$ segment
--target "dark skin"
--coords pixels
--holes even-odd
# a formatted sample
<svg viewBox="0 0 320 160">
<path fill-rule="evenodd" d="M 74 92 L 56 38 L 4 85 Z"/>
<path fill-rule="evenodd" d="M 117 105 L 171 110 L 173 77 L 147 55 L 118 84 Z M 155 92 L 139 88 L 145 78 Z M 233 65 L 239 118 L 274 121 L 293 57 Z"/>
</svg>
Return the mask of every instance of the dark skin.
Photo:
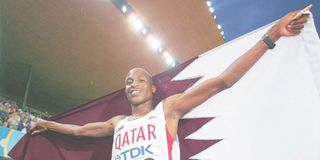
<svg viewBox="0 0 320 160">
<path fill-rule="evenodd" d="M 168 97 L 163 102 L 165 118 L 167 127 L 171 135 L 176 135 L 179 121 L 183 115 L 216 94 L 225 89 L 229 88 L 239 80 L 263 55 L 268 50 L 268 46 L 264 42 L 260 40 L 253 47 L 240 57 L 225 71 L 217 77 L 209 79 L 190 90 L 186 92 Z M 127 97 L 131 105 L 132 113 L 131 117 L 136 118 L 141 117 L 153 110 L 154 106 L 152 105 L 153 95 L 156 89 L 152 82 L 150 74 L 142 68 L 134 68 L 128 72 L 125 82 L 125 89 Z M 113 135 L 115 127 L 119 121 L 126 117 L 125 115 L 118 115 L 104 122 L 89 123 L 82 126 L 78 126 L 67 124 L 63 124 L 51 121 L 43 120 L 39 120 L 34 126 L 32 130 L 32 134 L 36 134 L 44 131 L 49 130 L 69 135 L 92 137 L 104 137 Z M 274 42 L 284 36 L 295 36 L 299 34 L 303 28 L 309 16 L 307 15 L 303 15 L 294 20 L 292 19 L 299 11 L 289 13 L 283 17 L 272 27 L 268 30 L 267 34 Z"/>
</svg>

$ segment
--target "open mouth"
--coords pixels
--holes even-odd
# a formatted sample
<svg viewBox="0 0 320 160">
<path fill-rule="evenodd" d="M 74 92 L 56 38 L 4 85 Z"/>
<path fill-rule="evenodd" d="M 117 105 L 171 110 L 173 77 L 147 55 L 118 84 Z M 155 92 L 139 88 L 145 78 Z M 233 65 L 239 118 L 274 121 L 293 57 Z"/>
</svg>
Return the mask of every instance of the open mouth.
<svg viewBox="0 0 320 160">
<path fill-rule="evenodd" d="M 134 90 L 130 90 L 129 92 L 131 96 L 135 96 L 141 93 L 142 91 L 143 90 L 139 90 L 133 89 Z"/>
</svg>

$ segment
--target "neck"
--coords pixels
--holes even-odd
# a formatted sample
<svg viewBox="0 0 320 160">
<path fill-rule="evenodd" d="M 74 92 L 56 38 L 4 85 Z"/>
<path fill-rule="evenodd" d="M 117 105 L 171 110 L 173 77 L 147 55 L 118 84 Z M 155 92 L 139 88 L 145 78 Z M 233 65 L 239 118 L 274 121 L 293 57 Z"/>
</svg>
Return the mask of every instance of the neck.
<svg viewBox="0 0 320 160">
<path fill-rule="evenodd" d="M 147 102 L 134 106 L 135 105 L 131 105 L 132 112 L 132 116 L 136 116 L 138 117 L 143 116 L 150 112 L 153 108 L 152 101 L 147 101 Z"/>
</svg>

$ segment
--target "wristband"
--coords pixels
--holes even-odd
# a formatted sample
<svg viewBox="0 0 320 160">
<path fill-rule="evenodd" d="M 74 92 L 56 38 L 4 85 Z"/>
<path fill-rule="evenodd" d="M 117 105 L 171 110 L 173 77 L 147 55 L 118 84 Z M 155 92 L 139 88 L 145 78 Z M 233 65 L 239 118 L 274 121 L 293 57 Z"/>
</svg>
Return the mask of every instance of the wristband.
<svg viewBox="0 0 320 160">
<path fill-rule="evenodd" d="M 267 45 L 269 49 L 273 49 L 276 45 L 270 38 L 267 34 L 264 34 L 262 38 L 263 42 Z"/>
</svg>

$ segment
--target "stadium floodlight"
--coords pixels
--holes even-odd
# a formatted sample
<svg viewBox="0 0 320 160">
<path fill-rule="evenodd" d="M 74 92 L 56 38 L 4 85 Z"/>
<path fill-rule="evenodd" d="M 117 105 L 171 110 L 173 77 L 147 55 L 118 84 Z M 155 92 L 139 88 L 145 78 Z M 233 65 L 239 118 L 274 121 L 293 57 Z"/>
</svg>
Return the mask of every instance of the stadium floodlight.
<svg viewBox="0 0 320 160">
<path fill-rule="evenodd" d="M 211 5 L 212 5 L 210 0 L 207 0 L 206 3 L 209 8 Z"/>
<path fill-rule="evenodd" d="M 128 9 L 126 5 L 123 5 L 121 9 L 123 13 L 126 13 Z"/>
<path fill-rule="evenodd" d="M 141 34 L 145 36 L 145 34 L 146 36 L 148 32 L 147 28 L 144 27 L 141 31 Z"/>
<path fill-rule="evenodd" d="M 209 10 L 212 14 L 214 11 L 215 10 L 211 7 L 209 7 Z"/>
<path fill-rule="evenodd" d="M 147 40 L 152 49 L 157 50 L 160 46 L 161 48 L 161 44 L 159 40 L 152 35 L 149 35 L 147 38 Z"/>
</svg>

